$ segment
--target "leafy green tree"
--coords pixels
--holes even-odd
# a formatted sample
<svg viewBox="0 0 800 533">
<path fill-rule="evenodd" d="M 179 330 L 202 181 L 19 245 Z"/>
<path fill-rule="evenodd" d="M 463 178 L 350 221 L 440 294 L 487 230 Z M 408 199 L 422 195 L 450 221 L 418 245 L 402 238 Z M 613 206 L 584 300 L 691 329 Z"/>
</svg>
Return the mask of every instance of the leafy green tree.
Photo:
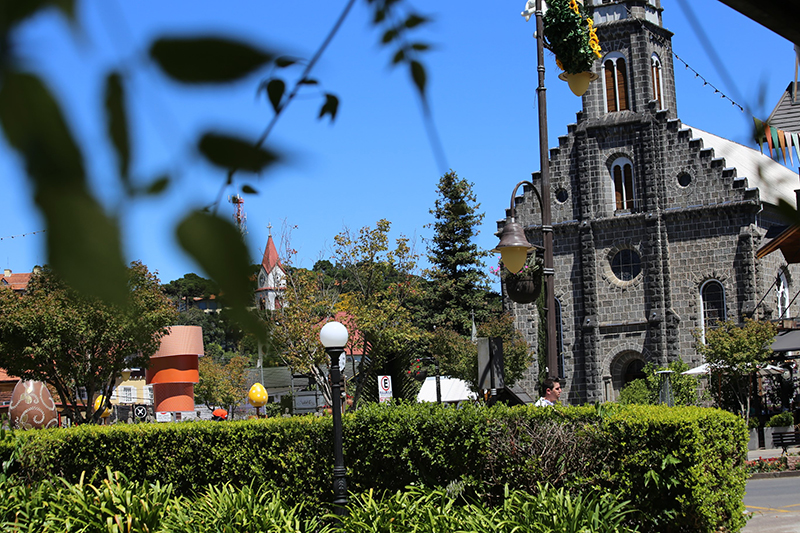
<svg viewBox="0 0 800 533">
<path fill-rule="evenodd" d="M 659 394 L 664 376 L 656 373 L 660 371 L 673 371 L 669 376 L 671 390 L 673 395 L 675 405 L 697 405 L 699 402 L 697 377 L 692 375 L 683 375 L 682 373 L 690 368 L 687 364 L 679 360 L 671 363 L 665 368 L 657 367 L 651 363 L 647 363 L 643 370 L 645 378 L 633 380 L 620 391 L 619 403 L 626 404 L 640 404 L 653 405 L 659 403 Z"/>
<path fill-rule="evenodd" d="M 180 312 L 176 321 L 176 325 L 189 325 L 202 327 L 203 333 L 203 342 L 206 347 L 211 344 L 214 343 L 227 348 L 225 331 L 220 322 L 219 316 L 215 313 L 205 313 L 202 309 L 191 308 L 184 311 Z"/>
<path fill-rule="evenodd" d="M 417 258 L 405 237 L 400 237 L 392 248 L 388 236 L 392 225 L 387 220 L 379 220 L 375 228 L 365 227 L 354 233 L 346 229 L 336 236 L 334 254 L 331 260 L 318 261 L 313 271 L 287 267 L 287 287 L 281 307 L 270 314 L 274 351 L 295 371 L 309 374 L 330 403 L 330 387 L 325 369 L 330 362 L 318 338 L 319 328 L 326 321 L 335 316 L 347 326 L 351 333 L 347 351 L 363 355 L 353 395 L 356 403 L 363 393 L 370 400 L 377 389 L 377 372 L 392 374 L 396 391 L 409 389 L 402 386 L 409 359 L 416 354 L 423 332 L 413 325 L 411 314 L 404 303 L 417 289 L 419 278 L 413 274 Z"/>
<path fill-rule="evenodd" d="M 418 257 L 406 237 L 400 236 L 391 247 L 389 240 L 391 222 L 379 219 L 375 228 L 363 227 L 355 234 L 346 229 L 335 237 L 334 260 L 346 273 L 350 290 L 339 295 L 336 310 L 344 312 L 350 321 L 355 332 L 354 353 L 362 353 L 362 359 L 353 395 L 355 407 L 363 395 L 370 400 L 377 399 L 377 374 L 392 375 L 394 396 L 409 395 L 416 389 L 410 386 L 407 370 L 411 362 L 419 353 L 425 333 L 415 325 L 408 303 L 419 291 L 419 277 L 415 275 Z"/>
<path fill-rule="evenodd" d="M 195 400 L 205 405 L 210 409 L 221 406 L 227 409 L 232 420 L 235 407 L 243 401 L 247 394 L 247 371 L 250 362 L 248 358 L 241 356 L 234 356 L 224 363 L 213 357 L 201 357 L 199 363 L 199 381 L 194 390 Z"/>
<path fill-rule="evenodd" d="M 440 369 L 443 374 L 466 381 L 474 391 L 478 391 L 478 357 L 477 346 L 468 336 L 462 335 L 448 328 L 437 328 L 430 338 L 429 351 L 440 359 Z M 514 326 L 513 317 L 504 313 L 493 317 L 478 326 L 478 337 L 500 337 L 503 342 L 504 377 L 506 386 L 510 386 L 520 379 L 533 361 L 534 354 L 521 334 Z"/>
<path fill-rule="evenodd" d="M 274 311 L 268 313 L 267 319 L 270 324 L 270 332 L 268 351 L 277 354 L 286 366 L 290 367 L 294 372 L 311 375 L 328 403 L 331 404 L 330 387 L 323 369 L 328 363 L 327 356 L 319 339 L 319 330 L 324 320 L 334 315 L 336 293 L 327 289 L 322 283 L 322 275 L 305 269 L 287 268 L 286 289 L 282 296 L 281 305 Z"/>
<path fill-rule="evenodd" d="M 75 423 L 96 422 L 104 407 L 94 413 L 93 400 L 98 393 L 109 399 L 115 383 L 123 368 L 146 367 L 151 355 L 157 351 L 166 326 L 174 324 L 176 313 L 168 298 L 163 294 L 157 277 L 140 263 L 132 263 L 127 270 L 128 297 L 125 305 L 110 305 L 96 298 L 84 295 L 69 287 L 48 267 L 33 275 L 25 293 L 21 296 L 9 290 L 0 290 L 0 366 L 19 378 L 44 381 L 55 388 L 67 413 Z M 85 397 L 78 393 L 79 388 L 85 392 Z"/>
<path fill-rule="evenodd" d="M 186 301 L 196 297 L 207 298 L 213 295 L 219 295 L 219 287 L 214 281 L 204 278 L 194 273 L 188 273 L 176 280 L 173 280 L 162 286 L 165 293 L 171 298 L 176 301 Z"/>
<path fill-rule="evenodd" d="M 440 178 L 437 189 L 439 196 L 430 212 L 436 220 L 431 225 L 435 233 L 428 248 L 428 258 L 433 267 L 428 272 L 429 284 L 425 296 L 425 311 L 422 317 L 426 329 L 448 327 L 462 335 L 470 335 L 473 312 L 477 323 L 487 320 L 490 314 L 487 298 L 489 292 L 488 279 L 482 259 L 486 253 L 480 251 L 474 241 L 484 215 L 477 210 L 481 207 L 473 191 L 473 184 L 459 177 L 451 170 Z"/>
<path fill-rule="evenodd" d="M 776 328 L 773 324 L 745 318 L 743 325 L 730 321 L 721 322 L 714 328 L 705 330 L 705 343 L 698 337 L 696 347 L 710 367 L 710 384 L 709 391 L 717 406 L 739 414 L 749 421 L 750 403 L 753 392 L 753 378 L 759 367 L 766 364 L 772 353 L 771 346 L 776 333 Z"/>
</svg>

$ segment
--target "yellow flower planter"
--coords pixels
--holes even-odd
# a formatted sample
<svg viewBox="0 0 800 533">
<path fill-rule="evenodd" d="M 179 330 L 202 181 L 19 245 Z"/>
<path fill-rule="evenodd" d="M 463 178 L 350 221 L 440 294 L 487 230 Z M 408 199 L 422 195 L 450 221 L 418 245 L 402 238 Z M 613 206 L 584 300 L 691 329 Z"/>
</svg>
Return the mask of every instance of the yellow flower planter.
<svg viewBox="0 0 800 533">
<path fill-rule="evenodd" d="M 586 71 L 581 73 L 573 74 L 563 72 L 558 76 L 560 80 L 567 81 L 572 92 L 578 96 L 582 96 L 587 90 L 590 82 L 596 80 L 599 76 L 594 73 Z"/>
</svg>

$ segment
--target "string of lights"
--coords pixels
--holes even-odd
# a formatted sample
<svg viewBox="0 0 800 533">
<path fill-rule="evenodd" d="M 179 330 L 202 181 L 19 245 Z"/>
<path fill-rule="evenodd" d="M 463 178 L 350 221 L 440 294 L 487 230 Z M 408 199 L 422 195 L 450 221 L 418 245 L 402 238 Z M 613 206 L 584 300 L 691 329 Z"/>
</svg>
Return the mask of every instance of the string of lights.
<svg viewBox="0 0 800 533">
<path fill-rule="evenodd" d="M 733 106 L 737 107 L 740 111 L 744 112 L 743 106 L 739 104 L 731 98 L 729 97 L 700 74 L 685 61 L 681 58 L 673 51 L 673 56 L 683 64 L 687 70 L 690 70 L 695 76 L 695 78 L 698 78 L 703 81 L 703 86 L 708 86 L 714 90 L 715 94 L 719 94 L 721 98 L 730 101 Z"/>
<path fill-rule="evenodd" d="M 744 107 L 728 96 L 705 77 L 692 67 L 673 50 L 672 54 L 678 61 L 684 65 L 685 69 L 694 73 L 696 79 L 700 79 L 703 83 L 703 86 L 707 86 L 714 90 L 714 94 L 719 94 L 721 98 L 730 101 L 733 106 L 738 108 L 741 112 L 745 111 Z M 634 17 L 627 6 L 624 6 L 630 18 L 638 22 L 643 30 L 647 32 L 651 38 L 655 40 L 665 48 L 671 48 L 667 44 L 662 36 L 656 34 L 647 27 L 642 20 Z"/>
<path fill-rule="evenodd" d="M 46 230 L 36 230 L 38 231 L 29 232 L 17 235 L 6 236 L 4 237 L 0 237 L 0 241 L 18 238 L 21 238 L 46 232 Z"/>
</svg>

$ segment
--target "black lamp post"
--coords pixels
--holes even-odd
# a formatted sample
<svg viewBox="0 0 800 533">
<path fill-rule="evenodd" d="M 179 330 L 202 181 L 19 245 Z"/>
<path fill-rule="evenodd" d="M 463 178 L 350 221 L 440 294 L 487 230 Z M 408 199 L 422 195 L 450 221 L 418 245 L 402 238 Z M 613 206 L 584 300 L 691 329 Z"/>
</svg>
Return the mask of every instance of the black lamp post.
<svg viewBox="0 0 800 533">
<path fill-rule="evenodd" d="M 523 181 L 517 184 L 512 193 L 509 215 L 501 233 L 501 241 L 494 251 L 500 252 L 503 263 L 513 273 L 519 272 L 524 265 L 527 253 L 533 248 L 526 238 L 523 227 L 515 221 L 515 195 L 519 186 L 526 183 L 531 186 L 539 201 L 541 209 L 544 255 L 544 278 L 546 321 L 546 356 L 548 377 L 558 377 L 558 363 L 554 287 L 553 234 L 551 207 L 550 178 L 545 78 L 544 51 L 544 27 L 542 6 L 543 0 L 535 0 L 535 6 L 538 84 L 537 86 L 541 188 L 540 193 L 531 182 Z M 529 16 L 531 12 L 527 11 L 523 15 Z"/>
<path fill-rule="evenodd" d="M 347 514 L 347 503 L 346 470 L 344 465 L 343 450 L 342 421 L 339 360 L 344 351 L 348 338 L 348 331 L 344 325 L 335 321 L 324 324 L 320 331 L 320 340 L 331 360 L 331 385 L 333 429 L 334 463 L 333 473 L 334 513 L 342 517 Z"/>
</svg>

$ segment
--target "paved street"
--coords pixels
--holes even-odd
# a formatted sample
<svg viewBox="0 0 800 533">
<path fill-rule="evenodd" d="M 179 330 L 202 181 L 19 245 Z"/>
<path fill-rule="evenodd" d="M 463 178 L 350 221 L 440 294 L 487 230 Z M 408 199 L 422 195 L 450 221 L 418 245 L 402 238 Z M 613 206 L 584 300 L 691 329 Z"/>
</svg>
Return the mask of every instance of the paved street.
<svg viewBox="0 0 800 533">
<path fill-rule="evenodd" d="M 742 531 L 744 533 L 800 533 L 800 477 L 752 479 L 747 483 L 744 501 L 747 511 L 754 514 Z"/>
</svg>

